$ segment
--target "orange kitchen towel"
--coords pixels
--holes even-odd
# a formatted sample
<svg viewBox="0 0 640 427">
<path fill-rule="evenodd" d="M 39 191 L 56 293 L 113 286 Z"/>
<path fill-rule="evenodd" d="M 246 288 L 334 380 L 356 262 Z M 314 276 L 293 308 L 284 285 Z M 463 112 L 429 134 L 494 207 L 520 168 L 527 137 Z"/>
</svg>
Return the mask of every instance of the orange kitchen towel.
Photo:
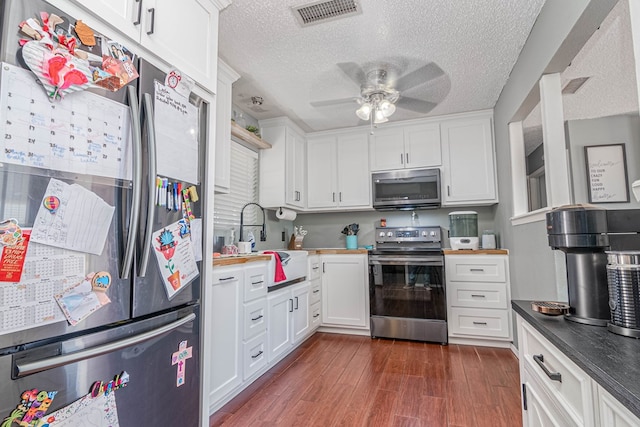
<svg viewBox="0 0 640 427">
<path fill-rule="evenodd" d="M 286 276 L 283 268 L 282 263 L 280 256 L 277 252 L 273 251 L 265 251 L 262 253 L 267 254 L 271 254 L 274 256 L 275 262 L 275 266 L 274 283 L 277 283 L 286 280 Z"/>
</svg>

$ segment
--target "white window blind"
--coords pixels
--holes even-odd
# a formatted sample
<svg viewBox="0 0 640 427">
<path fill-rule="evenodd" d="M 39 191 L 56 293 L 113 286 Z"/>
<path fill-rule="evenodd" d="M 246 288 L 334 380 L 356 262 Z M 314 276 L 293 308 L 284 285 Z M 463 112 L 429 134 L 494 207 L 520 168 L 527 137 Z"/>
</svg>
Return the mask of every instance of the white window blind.
<svg viewBox="0 0 640 427">
<path fill-rule="evenodd" d="M 258 202 L 258 154 L 232 141 L 230 160 L 230 192 L 226 194 L 216 194 L 214 202 L 214 226 L 216 235 L 223 235 L 233 227 L 236 231 L 236 239 L 239 238 L 240 215 L 242 207 L 249 202 Z M 262 220 L 254 204 L 246 208 L 244 214 L 244 224 L 257 224 L 258 219 Z M 245 229 L 246 234 L 250 229 Z"/>
</svg>

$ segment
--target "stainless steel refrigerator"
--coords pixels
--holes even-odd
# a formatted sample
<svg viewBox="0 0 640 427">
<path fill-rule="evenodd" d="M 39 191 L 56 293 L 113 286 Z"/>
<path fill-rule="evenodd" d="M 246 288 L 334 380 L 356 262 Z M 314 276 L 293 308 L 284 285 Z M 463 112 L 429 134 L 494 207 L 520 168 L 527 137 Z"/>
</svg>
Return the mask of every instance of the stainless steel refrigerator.
<svg viewBox="0 0 640 427">
<path fill-rule="evenodd" d="M 83 173 L 78 173 L 73 162 L 59 167 L 49 159 L 41 164 L 8 161 L 10 148 L 22 135 L 12 135 L 13 141 L 5 139 L 3 152 L 0 156 L 0 221 L 14 217 L 23 228 L 33 227 L 52 178 L 67 184 L 76 184 L 92 192 L 114 209 L 103 250 L 99 254 L 79 253 L 85 272 L 109 271 L 113 280 L 106 294 L 111 301 L 74 326 L 64 319 L 49 323 L 30 320 L 39 303 L 51 305 L 49 290 L 44 286 L 22 294 L 13 312 L 9 306 L 12 295 L 6 283 L 0 281 L 0 421 L 15 409 L 23 392 L 32 389 L 58 391 L 47 413 L 51 413 L 85 396 L 96 381 L 107 382 L 125 370 L 129 376 L 129 385 L 114 392 L 120 426 L 197 426 L 200 421 L 200 316 L 201 280 L 199 274 L 172 296 L 165 287 L 153 245 L 154 234 L 184 217 L 184 211 L 158 206 L 159 191 L 157 178 L 168 159 L 157 159 L 162 132 L 180 128 L 183 112 L 163 116 L 161 126 L 154 127 L 154 91 L 165 82 L 165 74 L 143 59 L 135 57 L 135 63 L 140 77 L 116 92 L 90 89 L 95 94 L 127 106 L 127 122 L 130 128 L 128 149 L 123 155 L 127 165 L 124 176 L 93 175 L 90 167 Z M 41 11 L 58 14 L 72 24 L 85 17 L 71 17 L 42 1 L 3 0 L 2 4 L 0 49 L 3 73 L 16 72 L 13 67 L 26 68 L 19 42 L 19 24 L 29 17 L 38 17 Z M 200 186 L 204 171 L 207 112 L 210 105 L 192 94 L 187 102 L 196 115 L 196 152 L 184 152 L 192 180 L 186 181 L 174 176 L 162 175 L 186 188 L 194 185 L 201 200 L 191 204 L 194 217 L 199 218 L 206 190 Z M 54 108 L 58 106 L 73 105 L 75 92 L 56 102 L 41 102 L 38 107 Z M 86 150 L 96 146 L 78 131 L 76 150 Z M 56 126 L 74 136 L 73 117 L 66 123 L 58 117 Z M 104 111 L 84 106 L 96 123 Z M 188 347 L 188 356 L 177 365 L 174 355 Z M 12 89 L 4 78 L 0 89 L 6 98 Z M 63 275 L 65 266 L 54 261 L 51 267 Z M 5 125 L 10 121 L 7 111 L 1 111 L 0 119 Z M 173 158 L 178 174 L 184 161 Z M 202 239 L 192 238 L 194 245 L 201 245 Z M 16 329 L 16 322 L 31 322 Z M 202 273 L 202 264 L 197 261 L 197 271 Z M 34 145 L 45 143 L 35 138 Z M 42 267 L 49 261 L 43 258 Z M 81 219 L 90 222 L 92 217 Z"/>
</svg>

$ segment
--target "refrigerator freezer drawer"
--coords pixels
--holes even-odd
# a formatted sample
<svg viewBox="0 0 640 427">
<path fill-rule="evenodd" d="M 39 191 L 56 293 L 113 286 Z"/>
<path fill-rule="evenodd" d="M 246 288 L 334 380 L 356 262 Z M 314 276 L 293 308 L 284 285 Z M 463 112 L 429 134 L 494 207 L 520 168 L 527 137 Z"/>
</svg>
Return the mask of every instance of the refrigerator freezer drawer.
<svg viewBox="0 0 640 427">
<path fill-rule="evenodd" d="M 139 426 L 142 418 L 145 425 L 199 425 L 200 358 L 199 339 L 199 306 L 193 306 L 182 310 L 113 329 L 57 343 L 37 346 L 31 350 L 0 356 L 0 418 L 10 414 L 19 402 L 22 391 L 33 389 L 57 392 L 48 414 L 75 401 L 89 393 L 95 381 L 108 382 L 123 371 L 129 373 L 129 382 L 127 386 L 114 392 L 120 426 Z M 180 345 L 184 341 L 182 358 L 175 357 L 181 352 Z M 182 384 L 177 386 L 182 373 L 184 374 Z"/>
</svg>

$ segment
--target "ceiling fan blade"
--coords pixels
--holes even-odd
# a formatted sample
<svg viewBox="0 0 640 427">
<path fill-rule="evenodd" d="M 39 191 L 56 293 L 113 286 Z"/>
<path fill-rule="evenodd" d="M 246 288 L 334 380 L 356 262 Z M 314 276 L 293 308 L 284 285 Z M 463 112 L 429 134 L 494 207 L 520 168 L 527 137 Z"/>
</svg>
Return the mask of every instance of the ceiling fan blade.
<svg viewBox="0 0 640 427">
<path fill-rule="evenodd" d="M 360 86 L 366 81 L 366 76 L 364 71 L 361 66 L 356 63 L 352 62 L 346 62 L 344 63 L 340 63 L 336 64 L 350 79 Z"/>
<path fill-rule="evenodd" d="M 402 92 L 432 80 L 445 74 L 443 70 L 438 65 L 433 62 L 431 62 L 399 78 L 396 83 L 396 90 Z"/>
<path fill-rule="evenodd" d="M 406 97 L 402 97 L 396 102 L 397 107 L 403 109 L 425 114 L 431 111 L 438 104 L 431 102 L 422 100 L 414 98 Z"/>
<path fill-rule="evenodd" d="M 331 100 L 319 101 L 310 102 L 310 105 L 317 108 L 320 107 L 336 106 L 338 105 L 355 104 L 357 99 L 358 98 L 352 97 L 348 97 L 350 98 L 335 99 Z"/>
</svg>

